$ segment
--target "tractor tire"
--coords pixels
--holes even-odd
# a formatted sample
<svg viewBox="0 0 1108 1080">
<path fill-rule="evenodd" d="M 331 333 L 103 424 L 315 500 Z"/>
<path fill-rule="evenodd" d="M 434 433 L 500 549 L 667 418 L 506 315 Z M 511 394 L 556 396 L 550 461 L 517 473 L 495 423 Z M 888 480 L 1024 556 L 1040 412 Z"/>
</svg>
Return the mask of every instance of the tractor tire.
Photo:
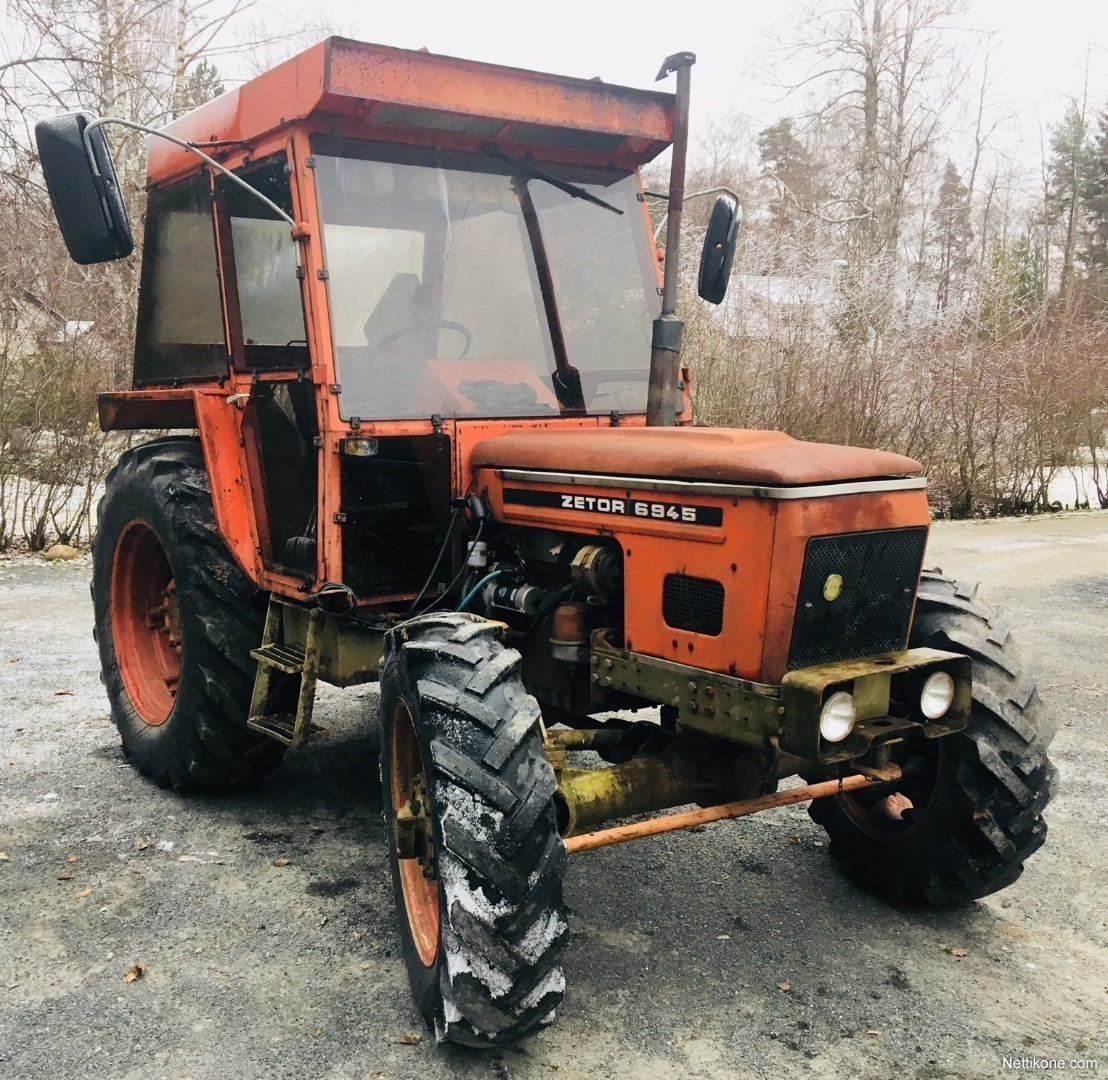
<svg viewBox="0 0 1108 1080">
<path fill-rule="evenodd" d="M 102 675 L 125 754 L 161 786 L 179 791 L 232 789 L 268 773 L 280 763 L 285 748 L 279 742 L 246 728 L 256 666 L 249 652 L 261 643 L 266 599 L 234 561 L 216 527 L 208 477 L 200 444 L 195 438 L 165 438 L 127 451 L 108 475 L 93 543 L 92 596 Z M 297 687 L 284 683 L 280 691 L 282 699 Z"/>
<path fill-rule="evenodd" d="M 942 907 L 963 905 L 1007 887 L 1021 875 L 1026 859 L 1044 843 L 1048 827 L 1041 814 L 1055 791 L 1057 773 L 1046 752 L 1054 732 L 1020 650 L 1011 639 L 1006 618 L 977 598 L 977 585 L 963 586 L 935 571 L 923 571 L 909 645 L 963 653 L 972 658 L 973 704 L 968 729 L 920 747 L 927 761 L 919 776 L 906 773 L 896 788 L 913 802 L 900 820 L 882 811 L 878 800 L 888 797 L 889 788 L 816 800 L 809 808 L 810 816 L 828 831 L 831 855 L 855 883 L 893 903 Z"/>
<path fill-rule="evenodd" d="M 381 673 L 381 777 L 388 852 L 404 956 L 415 1001 L 438 1040 L 483 1048 L 513 1042 L 552 1020 L 566 987 L 560 960 L 569 936 L 561 888 L 567 852 L 556 827 L 554 804 L 555 776 L 542 748 L 539 705 L 519 680 L 520 654 L 500 643 L 498 626 L 471 614 L 447 613 L 415 618 L 389 638 Z"/>
</svg>

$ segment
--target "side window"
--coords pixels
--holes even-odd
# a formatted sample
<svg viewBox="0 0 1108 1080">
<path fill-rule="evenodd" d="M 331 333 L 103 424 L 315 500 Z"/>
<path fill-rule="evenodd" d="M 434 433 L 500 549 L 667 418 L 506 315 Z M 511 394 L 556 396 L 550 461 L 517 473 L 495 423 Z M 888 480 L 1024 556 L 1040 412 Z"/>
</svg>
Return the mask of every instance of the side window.
<svg viewBox="0 0 1108 1080">
<path fill-rule="evenodd" d="M 138 309 L 134 376 L 136 384 L 218 377 L 226 373 L 228 363 L 216 255 L 210 188 L 207 172 L 150 194 L 147 210 L 142 271 Z"/>
<path fill-rule="evenodd" d="M 293 241 L 289 225 L 259 199 L 225 177 L 217 177 L 216 185 L 221 211 L 229 220 L 246 367 L 258 369 L 302 369 L 308 366 L 306 331 Z M 248 167 L 238 173 L 245 181 L 291 215 L 292 205 L 290 182 L 283 155 Z"/>
</svg>

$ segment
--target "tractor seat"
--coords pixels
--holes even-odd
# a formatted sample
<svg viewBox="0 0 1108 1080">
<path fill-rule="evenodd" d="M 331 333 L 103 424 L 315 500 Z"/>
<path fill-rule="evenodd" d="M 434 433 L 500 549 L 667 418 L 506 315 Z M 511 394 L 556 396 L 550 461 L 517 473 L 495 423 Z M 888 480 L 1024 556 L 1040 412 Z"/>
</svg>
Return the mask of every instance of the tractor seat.
<svg viewBox="0 0 1108 1080">
<path fill-rule="evenodd" d="M 595 429 L 579 428 L 511 432 L 483 440 L 474 447 L 472 467 L 514 468 L 650 478 L 772 486 L 814 484 L 921 475 L 924 466 L 911 458 L 879 450 L 801 441 L 779 432 L 754 430 L 683 427 L 623 427 Z"/>
</svg>

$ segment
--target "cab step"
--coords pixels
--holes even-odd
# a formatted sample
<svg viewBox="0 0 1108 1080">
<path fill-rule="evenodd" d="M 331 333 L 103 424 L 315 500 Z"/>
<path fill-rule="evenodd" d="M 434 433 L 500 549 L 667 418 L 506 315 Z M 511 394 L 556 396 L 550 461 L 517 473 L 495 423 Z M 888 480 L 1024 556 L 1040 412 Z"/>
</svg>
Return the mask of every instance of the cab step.
<svg viewBox="0 0 1108 1080">
<path fill-rule="evenodd" d="M 283 643 L 272 643 L 251 651 L 251 656 L 260 663 L 264 663 L 281 672 L 289 674 L 300 674 L 304 671 L 305 655 L 305 650 L 299 646 Z"/>
<path fill-rule="evenodd" d="M 289 713 L 273 714 L 256 718 L 251 718 L 247 725 L 250 729 L 267 735 L 287 746 L 296 746 L 296 715 Z M 307 738 L 319 737 L 328 734 L 325 729 L 311 721 Z"/>
<path fill-rule="evenodd" d="M 271 595 L 261 646 L 250 653 L 258 663 L 247 727 L 251 730 L 268 736 L 288 746 L 298 746 L 312 738 L 326 735 L 326 730 L 312 722 L 314 701 L 319 672 L 322 616 L 317 607 L 310 610 L 303 642 L 289 639 L 284 615 L 290 603 Z M 282 675 L 298 677 L 299 684 L 296 713 L 269 711 L 277 678 Z"/>
</svg>

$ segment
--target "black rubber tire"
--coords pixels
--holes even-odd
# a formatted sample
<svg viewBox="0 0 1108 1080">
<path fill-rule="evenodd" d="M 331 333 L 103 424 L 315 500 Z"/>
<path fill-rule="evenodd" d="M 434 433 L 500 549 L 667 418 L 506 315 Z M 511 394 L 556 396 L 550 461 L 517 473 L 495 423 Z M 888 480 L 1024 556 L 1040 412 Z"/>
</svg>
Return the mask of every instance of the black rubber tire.
<svg viewBox="0 0 1108 1080">
<path fill-rule="evenodd" d="M 539 706 L 519 679 L 520 654 L 499 642 L 500 627 L 474 615 L 447 613 L 416 618 L 389 641 L 381 673 L 381 773 L 387 841 L 403 950 L 415 1001 L 439 1040 L 484 1047 L 514 1042 L 553 1019 L 566 987 L 560 960 L 569 936 L 561 888 L 567 853 L 556 826 L 553 800 L 556 779 L 542 749 Z M 430 967 L 421 961 L 408 920 L 398 864 L 391 785 L 394 715 L 400 699 L 412 718 L 427 776 L 436 851 L 440 922 L 438 954 Z"/>
<path fill-rule="evenodd" d="M 844 810 L 840 798 L 815 800 L 808 812 L 827 830 L 831 855 L 855 883 L 893 903 L 957 907 L 1005 888 L 1020 876 L 1026 859 L 1044 843 L 1048 827 L 1041 814 L 1056 789 L 1056 771 L 1046 753 L 1054 732 L 1022 654 L 1012 639 L 1005 616 L 977 598 L 977 585 L 964 586 L 936 571 L 923 571 L 909 646 L 934 648 L 970 655 L 973 666 L 973 706 L 970 724 L 964 732 L 938 740 L 933 790 L 928 804 L 911 812 L 910 825 L 900 830 L 863 830 Z"/>
<path fill-rule="evenodd" d="M 249 654 L 262 640 L 266 599 L 234 561 L 217 530 L 202 449 L 196 438 L 165 438 L 127 451 L 108 475 L 93 543 L 92 597 L 102 676 L 125 753 L 161 786 L 180 791 L 230 789 L 252 781 L 274 769 L 282 760 L 284 745 L 245 728 L 257 665 Z M 134 519 L 144 519 L 158 536 L 176 584 L 181 616 L 181 672 L 177 695 L 167 720 L 156 727 L 143 721 L 129 698 L 119 669 L 112 632 L 110 591 L 116 549 L 122 529 Z M 281 689 L 282 699 L 296 691 L 287 681 Z"/>
</svg>

